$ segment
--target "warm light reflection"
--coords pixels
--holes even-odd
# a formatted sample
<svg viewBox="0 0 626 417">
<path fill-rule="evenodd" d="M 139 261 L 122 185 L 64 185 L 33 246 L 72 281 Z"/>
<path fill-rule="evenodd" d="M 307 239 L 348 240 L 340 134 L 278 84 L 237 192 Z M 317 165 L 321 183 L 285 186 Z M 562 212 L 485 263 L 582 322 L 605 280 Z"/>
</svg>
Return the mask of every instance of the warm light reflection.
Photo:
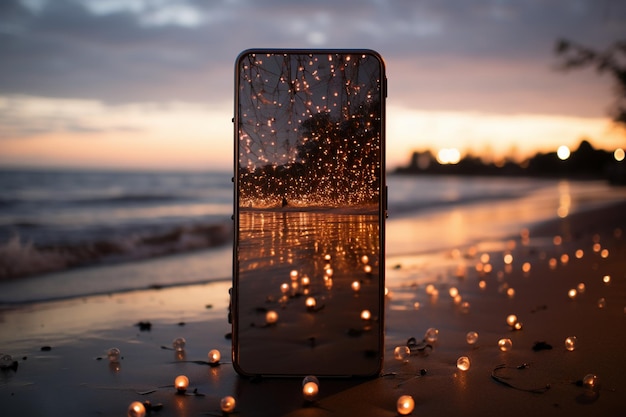
<svg viewBox="0 0 626 417">
<path fill-rule="evenodd" d="M 397 403 L 397 411 L 399 415 L 410 415 L 413 411 L 415 406 L 415 402 L 413 398 L 409 395 L 403 395 L 398 398 Z"/>
</svg>

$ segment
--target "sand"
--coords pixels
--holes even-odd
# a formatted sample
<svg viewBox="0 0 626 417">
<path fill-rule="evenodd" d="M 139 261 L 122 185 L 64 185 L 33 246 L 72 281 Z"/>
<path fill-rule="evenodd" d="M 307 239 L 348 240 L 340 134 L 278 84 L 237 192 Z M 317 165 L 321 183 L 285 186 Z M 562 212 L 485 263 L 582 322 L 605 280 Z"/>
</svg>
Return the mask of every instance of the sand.
<svg viewBox="0 0 626 417">
<path fill-rule="evenodd" d="M 227 394 L 237 398 L 236 415 L 305 416 L 355 415 L 396 416 L 396 399 L 409 394 L 416 400 L 413 415 L 493 415 L 624 416 L 626 332 L 626 203 L 572 214 L 531 228 L 528 241 L 518 234 L 506 239 L 477 241 L 451 250 L 428 254 L 400 254 L 387 258 L 389 296 L 386 301 L 384 375 L 371 379 L 321 380 L 318 400 L 312 403 L 303 402 L 300 379 L 246 379 L 238 377 L 229 361 L 228 281 L 9 307 L 0 311 L 0 351 L 16 359 L 18 368 L 0 372 L 0 410 L 2 415 L 75 415 L 122 416 L 133 400 L 163 405 L 150 415 L 173 416 L 221 415 L 218 402 Z M 420 341 L 429 327 L 438 329 L 438 339 L 406 362 L 394 359 L 394 349 L 413 337 Z M 182 373 L 191 379 L 187 395 L 177 395 L 173 387 L 174 378 Z M 596 374 L 602 385 L 593 391 L 580 385 L 586 374 Z M 223 353 L 220 366 L 207 365 L 207 352 L 214 347 Z M 184 355 L 171 350 L 173 338 L 186 338 Z M 109 363 L 107 349 L 114 346 L 122 351 L 119 363 Z M 505 321 L 509 314 L 515 314 L 524 327 L 514 331 Z M 460 356 L 467 356 L 472 366 L 465 372 L 455 366 Z M 500 351 L 497 344 L 500 338 L 510 338 L 513 347 L 507 352 Z M 477 344 L 470 346 L 465 340 L 468 331 L 479 333 Z M 576 350 L 566 351 L 565 338 L 576 335 Z M 450 287 L 455 287 L 463 299 L 458 304 L 450 297 Z M 572 300 L 567 293 L 584 282 L 584 292 L 576 291 Z M 439 291 L 436 297 L 426 293 L 429 282 Z M 151 323 L 150 331 L 135 325 L 141 321 Z M 505 266 L 503 254 L 512 254 L 510 267 Z M 576 257 L 576 250 L 583 250 L 582 258 Z M 534 346 L 552 349 L 533 350 Z"/>
</svg>

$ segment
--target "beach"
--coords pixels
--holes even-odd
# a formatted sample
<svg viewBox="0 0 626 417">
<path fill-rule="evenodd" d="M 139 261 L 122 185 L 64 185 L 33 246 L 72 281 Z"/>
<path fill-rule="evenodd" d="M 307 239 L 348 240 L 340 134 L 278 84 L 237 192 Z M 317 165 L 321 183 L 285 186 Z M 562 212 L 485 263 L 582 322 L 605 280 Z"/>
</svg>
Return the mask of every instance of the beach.
<svg viewBox="0 0 626 417">
<path fill-rule="evenodd" d="M 125 416 L 131 401 L 149 402 L 155 407 L 149 415 L 172 416 L 221 415 L 220 398 L 233 395 L 237 402 L 234 415 L 268 416 L 397 415 L 396 402 L 401 395 L 411 395 L 416 403 L 412 415 L 593 415 L 620 416 L 626 409 L 621 397 L 626 391 L 624 368 L 626 301 L 626 211 L 622 188 L 573 192 L 587 186 L 562 183 L 527 197 L 450 206 L 411 213 L 391 207 L 386 233 L 385 359 L 381 376 L 367 379 L 321 379 L 316 401 L 303 401 L 301 378 L 246 379 L 238 376 L 231 365 L 228 315 L 230 276 L 219 277 L 229 263 L 227 246 L 220 250 L 221 256 L 211 257 L 212 249 L 122 265 L 96 266 L 62 274 L 77 274 L 66 282 L 79 286 L 79 274 L 115 277 L 132 266 L 139 275 L 185 272 L 187 265 L 221 272 L 203 282 L 194 279 L 181 280 L 181 285 L 150 285 L 146 279 L 141 286 L 113 292 L 94 291 L 82 295 L 3 304 L 0 311 L 0 352 L 12 356 L 11 365 L 0 373 L 0 399 L 4 415 L 84 415 Z M 437 329 L 437 339 L 420 345 L 407 358 L 395 359 L 394 350 L 412 338 L 421 343 L 428 329 Z M 177 394 L 173 384 L 177 375 L 186 375 L 190 380 L 186 395 Z M 221 352 L 220 364 L 210 366 L 206 354 L 213 348 Z M 122 352 L 118 361 L 109 361 L 106 352 L 114 346 Z M 174 351 L 172 341 L 182 336 L 186 342 L 183 352 Z M 460 371 L 456 361 L 463 356 L 469 357 L 470 369 Z M 515 314 L 522 329 L 516 330 L 506 322 L 509 315 Z M 597 376 L 596 385 L 588 388 L 581 382 L 589 374 Z M 509 351 L 499 350 L 499 339 L 511 340 Z M 566 350 L 565 339 L 576 336 L 575 349 Z M 474 345 L 467 342 L 467 332 L 479 333 Z M 19 284 L 12 284 L 12 291 L 19 291 Z M 46 281 L 43 276 L 31 282 Z"/>
</svg>

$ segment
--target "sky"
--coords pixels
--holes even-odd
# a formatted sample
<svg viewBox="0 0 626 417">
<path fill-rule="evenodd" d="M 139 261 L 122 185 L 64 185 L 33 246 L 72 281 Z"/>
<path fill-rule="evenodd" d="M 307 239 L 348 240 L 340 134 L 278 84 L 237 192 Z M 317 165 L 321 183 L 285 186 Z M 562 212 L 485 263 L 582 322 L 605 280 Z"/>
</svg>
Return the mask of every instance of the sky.
<svg viewBox="0 0 626 417">
<path fill-rule="evenodd" d="M 626 133 L 610 121 L 610 109 L 615 97 L 612 80 L 591 70 L 561 71 L 553 48 L 557 39 L 564 38 L 601 50 L 626 37 L 626 2 L 615 0 L 365 0 L 361 1 L 213 0 L 1 0 L 0 11 L 0 166 L 81 167 L 137 169 L 230 169 L 233 165 L 233 129 L 234 63 L 240 51 L 250 48 L 365 48 L 377 50 L 385 59 L 388 81 L 387 120 L 387 166 L 391 168 L 408 163 L 412 152 L 454 147 L 490 159 L 512 157 L 520 160 L 537 152 L 555 151 L 560 144 L 575 148 L 584 137 L 596 147 L 611 150 L 626 146 Z"/>
</svg>

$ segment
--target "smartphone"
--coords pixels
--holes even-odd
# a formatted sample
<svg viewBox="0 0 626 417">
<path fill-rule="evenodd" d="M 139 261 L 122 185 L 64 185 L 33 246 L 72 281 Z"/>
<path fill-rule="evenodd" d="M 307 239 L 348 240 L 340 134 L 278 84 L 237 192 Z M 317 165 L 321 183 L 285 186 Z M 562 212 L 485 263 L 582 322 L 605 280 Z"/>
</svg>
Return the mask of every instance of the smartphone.
<svg viewBox="0 0 626 417">
<path fill-rule="evenodd" d="M 376 376 L 382 368 L 384 347 L 384 226 L 386 214 L 385 155 L 385 115 L 386 81 L 384 61 L 379 54 L 371 50 L 292 50 L 258 49 L 244 51 L 236 59 L 235 71 L 234 252 L 231 300 L 233 363 L 238 374 L 249 376 L 294 376 L 313 375 L 327 377 Z"/>
</svg>

